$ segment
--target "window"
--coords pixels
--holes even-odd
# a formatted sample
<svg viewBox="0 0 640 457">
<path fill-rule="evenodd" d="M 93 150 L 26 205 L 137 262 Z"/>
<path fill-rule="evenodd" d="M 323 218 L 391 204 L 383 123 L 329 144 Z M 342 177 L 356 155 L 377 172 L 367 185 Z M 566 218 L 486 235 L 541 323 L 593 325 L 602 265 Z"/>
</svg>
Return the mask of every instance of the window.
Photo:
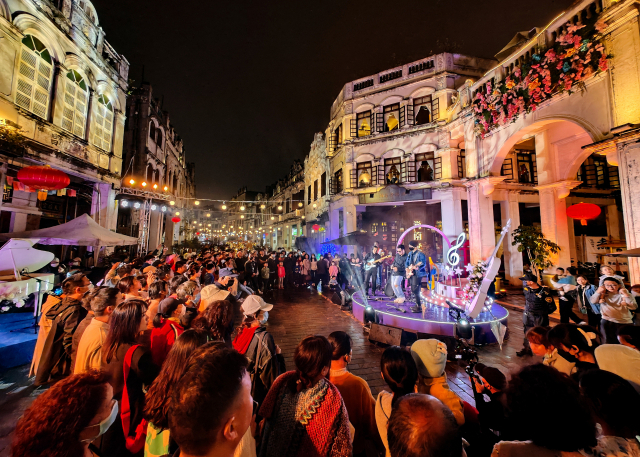
<svg viewBox="0 0 640 457">
<path fill-rule="evenodd" d="M 459 153 L 457 161 L 458 163 L 458 178 L 465 178 L 466 176 L 466 163 L 465 150 L 461 149 Z"/>
<path fill-rule="evenodd" d="M 156 135 L 156 128 L 154 122 L 150 122 L 149 131 L 149 138 L 150 138 L 155 141 Z"/>
<path fill-rule="evenodd" d="M 433 112 L 432 99 L 430 95 L 428 96 L 418 97 L 414 99 L 415 125 L 421 125 L 430 123 L 436 117 Z"/>
<path fill-rule="evenodd" d="M 343 129 L 342 122 L 334 131 L 335 140 L 336 144 L 342 144 L 343 142 Z"/>
<path fill-rule="evenodd" d="M 417 182 L 429 182 L 434 180 L 434 152 L 429 152 L 425 153 L 416 154 Z"/>
<path fill-rule="evenodd" d="M 343 173 L 342 168 L 334 173 L 334 188 L 333 193 L 337 194 L 343 191 Z"/>
<path fill-rule="evenodd" d="M 595 154 L 587 158 L 580 167 L 577 174 L 577 180 L 582 181 L 581 188 L 616 189 L 620 189 L 618 168 L 607 163 L 605 157 Z"/>
<path fill-rule="evenodd" d="M 391 104 L 393 105 L 384 106 L 383 111 L 383 120 L 384 124 L 383 127 L 383 131 L 387 132 L 399 129 L 400 113 L 400 109 L 399 104 Z"/>
<path fill-rule="evenodd" d="M 66 130 L 81 138 L 84 137 L 86 121 L 87 97 L 87 86 L 82 76 L 77 71 L 72 69 L 67 74 L 67 79 L 65 82 L 65 100 L 63 114 L 62 127 Z"/>
<path fill-rule="evenodd" d="M 320 196 L 323 197 L 326 195 L 326 190 L 327 192 L 326 185 L 327 176 L 325 171 L 321 176 L 321 191 Z"/>
<path fill-rule="evenodd" d="M 313 193 L 313 199 L 315 202 L 318 198 L 318 180 L 315 180 L 314 183 L 313 188 L 314 186 Z"/>
<path fill-rule="evenodd" d="M 371 111 L 367 111 L 365 112 L 357 113 L 357 137 L 362 137 L 367 136 L 371 134 Z"/>
<path fill-rule="evenodd" d="M 161 129 L 156 129 L 156 141 L 155 141 L 158 148 L 162 149 L 163 147 L 163 133 Z"/>
<path fill-rule="evenodd" d="M 30 35 L 26 35 L 22 41 L 21 54 L 20 59 L 15 103 L 19 106 L 29 111 L 42 118 L 46 119 L 48 114 L 49 100 L 49 93 L 52 77 L 52 70 L 53 62 L 50 54 L 46 47 L 36 38 Z"/>
<path fill-rule="evenodd" d="M 399 184 L 401 181 L 400 169 L 401 167 L 401 160 L 400 156 L 395 158 L 384 159 L 384 164 L 385 178 L 386 184 Z"/>
<path fill-rule="evenodd" d="M 306 204 L 310 205 L 312 201 L 312 197 L 311 199 L 312 193 L 312 189 L 311 185 L 309 185 L 307 194 L 308 198 L 307 197 L 308 203 Z"/>
<path fill-rule="evenodd" d="M 99 148 L 105 151 L 110 151 L 113 128 L 113 108 L 109 98 L 103 94 L 98 97 L 98 103 L 96 104 L 95 111 L 93 135 L 91 139 L 92 143 Z"/>
<path fill-rule="evenodd" d="M 371 177 L 372 169 L 372 165 L 370 161 L 368 162 L 361 162 L 357 164 L 357 179 L 358 187 L 368 187 L 372 181 Z"/>
</svg>

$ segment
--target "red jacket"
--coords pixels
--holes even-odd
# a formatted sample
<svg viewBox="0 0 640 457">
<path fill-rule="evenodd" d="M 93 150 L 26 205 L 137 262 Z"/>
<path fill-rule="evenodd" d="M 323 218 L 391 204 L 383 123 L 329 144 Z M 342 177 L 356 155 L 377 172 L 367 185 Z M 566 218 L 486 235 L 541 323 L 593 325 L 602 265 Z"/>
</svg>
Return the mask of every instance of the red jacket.
<svg viewBox="0 0 640 457">
<path fill-rule="evenodd" d="M 278 277 L 280 278 L 284 278 L 286 276 L 285 267 L 283 266 L 278 266 Z"/>
<path fill-rule="evenodd" d="M 160 367 L 161 367 L 176 339 L 184 332 L 184 328 L 178 323 L 166 318 L 160 328 L 153 328 L 151 335 L 151 351 L 153 363 Z"/>
</svg>

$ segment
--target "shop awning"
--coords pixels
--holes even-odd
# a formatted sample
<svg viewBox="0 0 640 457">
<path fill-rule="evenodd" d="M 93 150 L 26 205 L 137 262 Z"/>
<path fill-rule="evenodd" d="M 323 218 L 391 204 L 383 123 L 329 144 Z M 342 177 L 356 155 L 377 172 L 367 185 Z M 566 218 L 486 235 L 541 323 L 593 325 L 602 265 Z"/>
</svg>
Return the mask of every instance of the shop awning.
<svg viewBox="0 0 640 457">
<path fill-rule="evenodd" d="M 326 241 L 320 244 L 330 244 L 344 246 L 372 246 L 376 242 L 380 242 L 383 240 L 380 240 L 375 237 L 370 236 L 368 233 L 358 232 L 352 232 L 336 239 Z"/>
<path fill-rule="evenodd" d="M 610 257 L 619 257 L 617 256 L 626 257 L 640 257 L 640 248 L 637 248 L 633 249 L 624 251 L 605 254 L 602 254 Z"/>
<path fill-rule="evenodd" d="M 96 247 L 101 246 L 134 245 L 138 243 L 137 238 L 116 233 L 99 225 L 87 214 L 83 214 L 69 222 L 48 228 L 28 231 L 0 234 L 0 241 L 4 241 L 13 238 L 37 238 L 39 244 L 46 245 L 61 245 L 92 246 Z"/>
</svg>

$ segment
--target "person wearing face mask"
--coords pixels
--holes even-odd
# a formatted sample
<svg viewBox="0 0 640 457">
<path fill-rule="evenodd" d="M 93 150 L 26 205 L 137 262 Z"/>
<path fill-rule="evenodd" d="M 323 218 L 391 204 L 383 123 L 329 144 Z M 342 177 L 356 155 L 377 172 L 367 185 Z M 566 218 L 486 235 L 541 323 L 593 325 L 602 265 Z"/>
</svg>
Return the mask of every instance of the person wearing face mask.
<svg viewBox="0 0 640 457">
<path fill-rule="evenodd" d="M 282 373 L 286 371 L 283 357 L 280 349 L 275 343 L 273 337 L 264 326 L 268 319 L 268 313 L 273 309 L 273 305 L 265 303 L 261 296 L 251 295 L 243 302 L 241 309 L 244 315 L 243 321 L 237 335 L 232 344 L 237 351 L 246 356 L 249 361 L 248 369 L 252 382 L 251 394 L 258 403 L 262 402 L 274 381 Z"/>
<path fill-rule="evenodd" d="M 51 307 L 45 316 L 53 323 L 45 341 L 34 384 L 38 386 L 57 379 L 67 376 L 71 373 L 71 365 L 73 349 L 73 335 L 81 321 L 86 317 L 88 311 L 82 305 L 81 300 L 84 294 L 92 288 L 92 284 L 84 274 L 77 274 L 71 276 L 64 281 L 62 285 L 64 296 L 63 300 Z"/>
<path fill-rule="evenodd" d="M 592 369 L 597 369 L 598 367 L 595 356 L 595 351 L 599 344 L 599 334 L 597 330 L 587 325 L 563 324 L 559 324 L 551 329 L 548 333 L 547 337 L 549 341 L 557 350 L 559 355 L 569 362 L 575 364 L 575 370 L 570 377 L 578 380 L 583 373 Z"/>
<path fill-rule="evenodd" d="M 39 457 L 63 455 L 70 457 L 85 457 L 97 455 L 99 451 L 92 442 L 105 433 L 118 418 L 118 405 L 113 396 L 113 389 L 109 383 L 107 374 L 96 370 L 92 370 L 82 374 L 73 375 L 57 383 L 37 397 L 17 423 L 11 451 L 11 455 L 18 456 Z"/>
<path fill-rule="evenodd" d="M 349 372 L 346 368 L 352 359 L 352 340 L 346 332 L 337 331 L 330 334 L 328 338 L 333 348 L 329 379 L 336 387 L 342 396 L 349 416 L 349 420 L 355 430 L 353 445 L 353 456 L 366 455 L 365 450 L 366 441 L 372 442 L 379 451 L 383 451 L 384 447 L 377 428 L 375 417 L 376 402 L 371 393 L 370 388 L 365 380 Z"/>
<path fill-rule="evenodd" d="M 409 249 L 410 251 L 405 260 L 405 270 L 412 270 L 413 272 L 409 279 L 410 286 L 415 300 L 415 307 L 411 307 L 411 312 L 421 312 L 421 299 L 420 295 L 421 289 L 421 282 L 423 277 L 427 276 L 426 268 L 427 262 L 426 255 L 419 250 L 419 241 L 413 240 L 409 242 Z"/>
<path fill-rule="evenodd" d="M 600 329 L 606 344 L 618 344 L 617 335 L 618 329 L 624 325 L 633 324 L 633 314 L 630 312 L 638 308 L 635 298 L 631 294 L 623 285 L 621 281 L 614 277 L 607 277 L 602 282 L 602 284 L 590 298 L 591 303 L 600 305 L 602 316 Z"/>
<path fill-rule="evenodd" d="M 161 367 L 171 348 L 179 336 L 184 332 L 184 328 L 181 324 L 180 319 L 184 313 L 186 308 L 182 300 L 171 298 L 166 298 L 160 302 L 157 313 L 153 321 L 154 327 L 151 333 L 151 345 L 150 345 L 153 363 Z"/>
</svg>

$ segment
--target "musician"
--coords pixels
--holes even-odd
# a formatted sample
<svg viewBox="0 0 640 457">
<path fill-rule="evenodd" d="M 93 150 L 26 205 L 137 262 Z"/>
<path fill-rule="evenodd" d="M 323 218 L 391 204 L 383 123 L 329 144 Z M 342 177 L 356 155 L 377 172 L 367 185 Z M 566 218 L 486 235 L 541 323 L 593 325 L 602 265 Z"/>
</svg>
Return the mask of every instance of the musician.
<svg viewBox="0 0 640 457">
<path fill-rule="evenodd" d="M 526 283 L 524 288 L 525 300 L 525 309 L 523 315 L 524 332 L 525 336 L 522 350 L 515 353 L 519 357 L 533 354 L 526 336 L 527 331 L 535 326 L 549 327 L 549 314 L 556 310 L 556 306 L 549 288 L 539 285 L 537 277 L 532 272 L 528 272 L 519 279 Z"/>
<path fill-rule="evenodd" d="M 427 260 L 425 254 L 419 250 L 419 242 L 413 239 L 409 244 L 409 249 L 410 251 L 405 262 L 405 269 L 414 269 L 413 273 L 409 279 L 411 290 L 415 297 L 416 306 L 411 308 L 412 312 L 421 312 L 420 284 L 423 277 L 427 276 L 426 266 Z"/>
<path fill-rule="evenodd" d="M 371 253 L 367 254 L 364 259 L 365 269 L 365 274 L 363 286 L 365 294 L 367 294 L 369 287 L 369 283 L 372 282 L 372 291 L 371 296 L 375 295 L 376 290 L 377 286 L 378 264 L 374 263 L 381 258 L 378 252 L 378 246 L 374 245 Z"/>
<path fill-rule="evenodd" d="M 404 292 L 401 287 L 401 285 L 405 278 L 405 264 L 407 256 L 404 245 L 400 244 L 396 249 L 396 255 L 391 267 L 392 271 L 391 275 L 392 287 L 397 298 L 393 301 L 400 304 L 405 302 L 405 298 Z"/>
</svg>

